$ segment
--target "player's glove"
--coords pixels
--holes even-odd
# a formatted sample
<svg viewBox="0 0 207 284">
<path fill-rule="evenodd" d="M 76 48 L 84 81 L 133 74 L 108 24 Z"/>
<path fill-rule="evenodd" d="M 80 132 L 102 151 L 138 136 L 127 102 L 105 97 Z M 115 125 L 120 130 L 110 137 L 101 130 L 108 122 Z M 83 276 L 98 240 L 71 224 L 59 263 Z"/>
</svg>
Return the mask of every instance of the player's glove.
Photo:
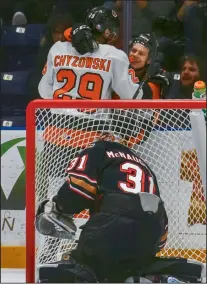
<svg viewBox="0 0 207 284">
<path fill-rule="evenodd" d="M 73 221 L 72 217 L 73 216 L 68 214 L 64 214 L 58 207 L 55 201 L 55 197 L 54 197 L 49 200 L 50 199 L 47 199 L 40 203 L 40 204 L 37 211 L 35 223 L 37 229 L 39 233 L 53 237 L 65 239 L 72 239 L 75 237 L 75 233 L 77 229 Z"/>
<path fill-rule="evenodd" d="M 89 52 L 90 53 L 94 52 L 98 47 L 98 43 L 94 40 L 91 29 L 86 25 L 82 23 L 76 23 L 78 24 L 74 24 L 72 28 L 72 44 L 75 49 L 82 55 Z"/>
<path fill-rule="evenodd" d="M 161 87 L 168 87 L 170 85 L 171 79 L 171 75 L 170 73 L 165 71 L 162 69 L 158 70 L 155 74 L 156 75 L 154 75 L 149 78 L 149 82 L 155 83 L 161 85 Z"/>
</svg>

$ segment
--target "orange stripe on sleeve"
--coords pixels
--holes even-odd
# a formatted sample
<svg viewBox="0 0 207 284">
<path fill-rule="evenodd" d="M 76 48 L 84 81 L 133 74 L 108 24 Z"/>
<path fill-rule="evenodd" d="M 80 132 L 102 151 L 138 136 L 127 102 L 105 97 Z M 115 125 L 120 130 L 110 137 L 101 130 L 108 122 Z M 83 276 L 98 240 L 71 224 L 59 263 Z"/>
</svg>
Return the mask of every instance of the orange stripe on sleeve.
<svg viewBox="0 0 207 284">
<path fill-rule="evenodd" d="M 79 186 L 85 190 L 95 195 L 97 191 L 96 187 L 94 186 L 92 186 L 86 182 L 80 179 L 76 178 L 72 176 L 70 176 L 70 179 L 72 183 Z"/>
<path fill-rule="evenodd" d="M 161 237 L 160 242 L 163 242 L 167 240 L 168 232 L 168 231 Z"/>
</svg>

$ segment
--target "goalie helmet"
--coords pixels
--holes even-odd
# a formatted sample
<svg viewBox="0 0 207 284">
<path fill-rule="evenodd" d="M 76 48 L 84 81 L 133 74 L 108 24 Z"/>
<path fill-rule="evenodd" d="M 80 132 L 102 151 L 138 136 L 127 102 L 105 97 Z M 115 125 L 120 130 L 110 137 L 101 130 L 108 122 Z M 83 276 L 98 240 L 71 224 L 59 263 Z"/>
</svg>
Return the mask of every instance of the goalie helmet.
<svg viewBox="0 0 207 284">
<path fill-rule="evenodd" d="M 117 132 L 108 131 L 104 131 L 104 133 L 103 131 L 97 139 L 97 141 L 105 141 L 116 142 L 121 144 L 125 144 L 124 143 L 122 136 L 116 133 Z"/>
<path fill-rule="evenodd" d="M 87 11 L 85 17 L 85 24 L 90 27 L 92 31 L 95 31 L 101 33 L 108 32 L 114 36 L 118 35 L 120 24 L 120 20 L 115 10 L 110 9 L 103 6 L 99 6 L 94 8 Z"/>
<path fill-rule="evenodd" d="M 113 118 L 111 126 L 111 131 L 121 138 L 121 142 L 118 142 L 125 145 L 130 148 L 133 148 L 135 144 L 140 145 L 148 140 L 149 136 L 155 125 L 160 114 L 154 110 L 137 110 L 117 109 L 113 111 Z"/>
</svg>

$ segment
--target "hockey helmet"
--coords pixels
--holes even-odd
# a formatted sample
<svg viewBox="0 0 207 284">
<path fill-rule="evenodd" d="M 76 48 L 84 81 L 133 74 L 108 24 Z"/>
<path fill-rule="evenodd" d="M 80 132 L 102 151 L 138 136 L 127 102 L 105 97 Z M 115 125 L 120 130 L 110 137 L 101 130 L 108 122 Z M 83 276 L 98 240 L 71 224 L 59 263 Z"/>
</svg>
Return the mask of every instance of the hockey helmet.
<svg viewBox="0 0 207 284">
<path fill-rule="evenodd" d="M 131 40 L 129 44 L 129 48 L 131 49 L 133 45 L 138 44 L 140 44 L 148 48 L 151 54 L 152 50 L 152 40 L 150 34 L 144 33 L 143 33 L 141 34 L 137 37 L 136 37 L 132 40 Z"/>
<path fill-rule="evenodd" d="M 113 10 L 105 7 L 103 5 L 94 8 L 87 11 L 85 17 L 85 24 L 90 27 L 92 31 L 97 31 L 101 33 L 105 32 L 107 30 L 112 34 L 117 37 L 120 25 L 120 21 L 116 11 Z"/>
</svg>

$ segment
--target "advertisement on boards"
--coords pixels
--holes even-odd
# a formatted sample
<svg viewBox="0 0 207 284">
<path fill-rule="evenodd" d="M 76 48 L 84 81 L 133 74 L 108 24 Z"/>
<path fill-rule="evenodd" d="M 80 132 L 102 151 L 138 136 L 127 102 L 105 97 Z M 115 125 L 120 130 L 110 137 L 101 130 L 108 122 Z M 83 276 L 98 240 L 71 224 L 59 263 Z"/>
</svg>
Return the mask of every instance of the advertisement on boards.
<svg viewBox="0 0 207 284">
<path fill-rule="evenodd" d="M 2 130 L 1 133 L 1 244 L 4 246 L 9 245 L 20 246 L 25 245 L 25 169 L 26 147 L 26 130 Z"/>
<path fill-rule="evenodd" d="M 17 130 L 2 130 L 1 133 L 1 227 L 2 245 L 19 246 L 25 245 L 25 180 L 26 140 L 26 130 Z M 202 245 L 205 236 L 206 214 L 206 205 L 204 200 L 202 183 L 201 182 L 195 149 L 194 150 L 191 143 L 187 143 L 182 149 L 178 149 L 179 156 L 174 162 L 173 166 L 176 170 L 176 177 L 178 181 L 178 185 L 177 189 L 180 202 L 172 208 L 173 213 L 172 215 L 183 221 L 178 234 L 182 234 L 185 239 L 185 235 L 195 237 L 195 234 L 198 235 L 198 245 Z M 192 141 L 191 132 L 189 131 L 185 133 L 190 137 L 186 141 Z M 156 141 L 159 141 L 161 134 L 157 133 Z M 172 135 L 171 139 L 175 138 L 175 133 L 169 133 L 169 137 Z M 171 150 L 169 148 L 169 156 Z M 182 203 L 184 199 L 185 204 Z"/>
</svg>

